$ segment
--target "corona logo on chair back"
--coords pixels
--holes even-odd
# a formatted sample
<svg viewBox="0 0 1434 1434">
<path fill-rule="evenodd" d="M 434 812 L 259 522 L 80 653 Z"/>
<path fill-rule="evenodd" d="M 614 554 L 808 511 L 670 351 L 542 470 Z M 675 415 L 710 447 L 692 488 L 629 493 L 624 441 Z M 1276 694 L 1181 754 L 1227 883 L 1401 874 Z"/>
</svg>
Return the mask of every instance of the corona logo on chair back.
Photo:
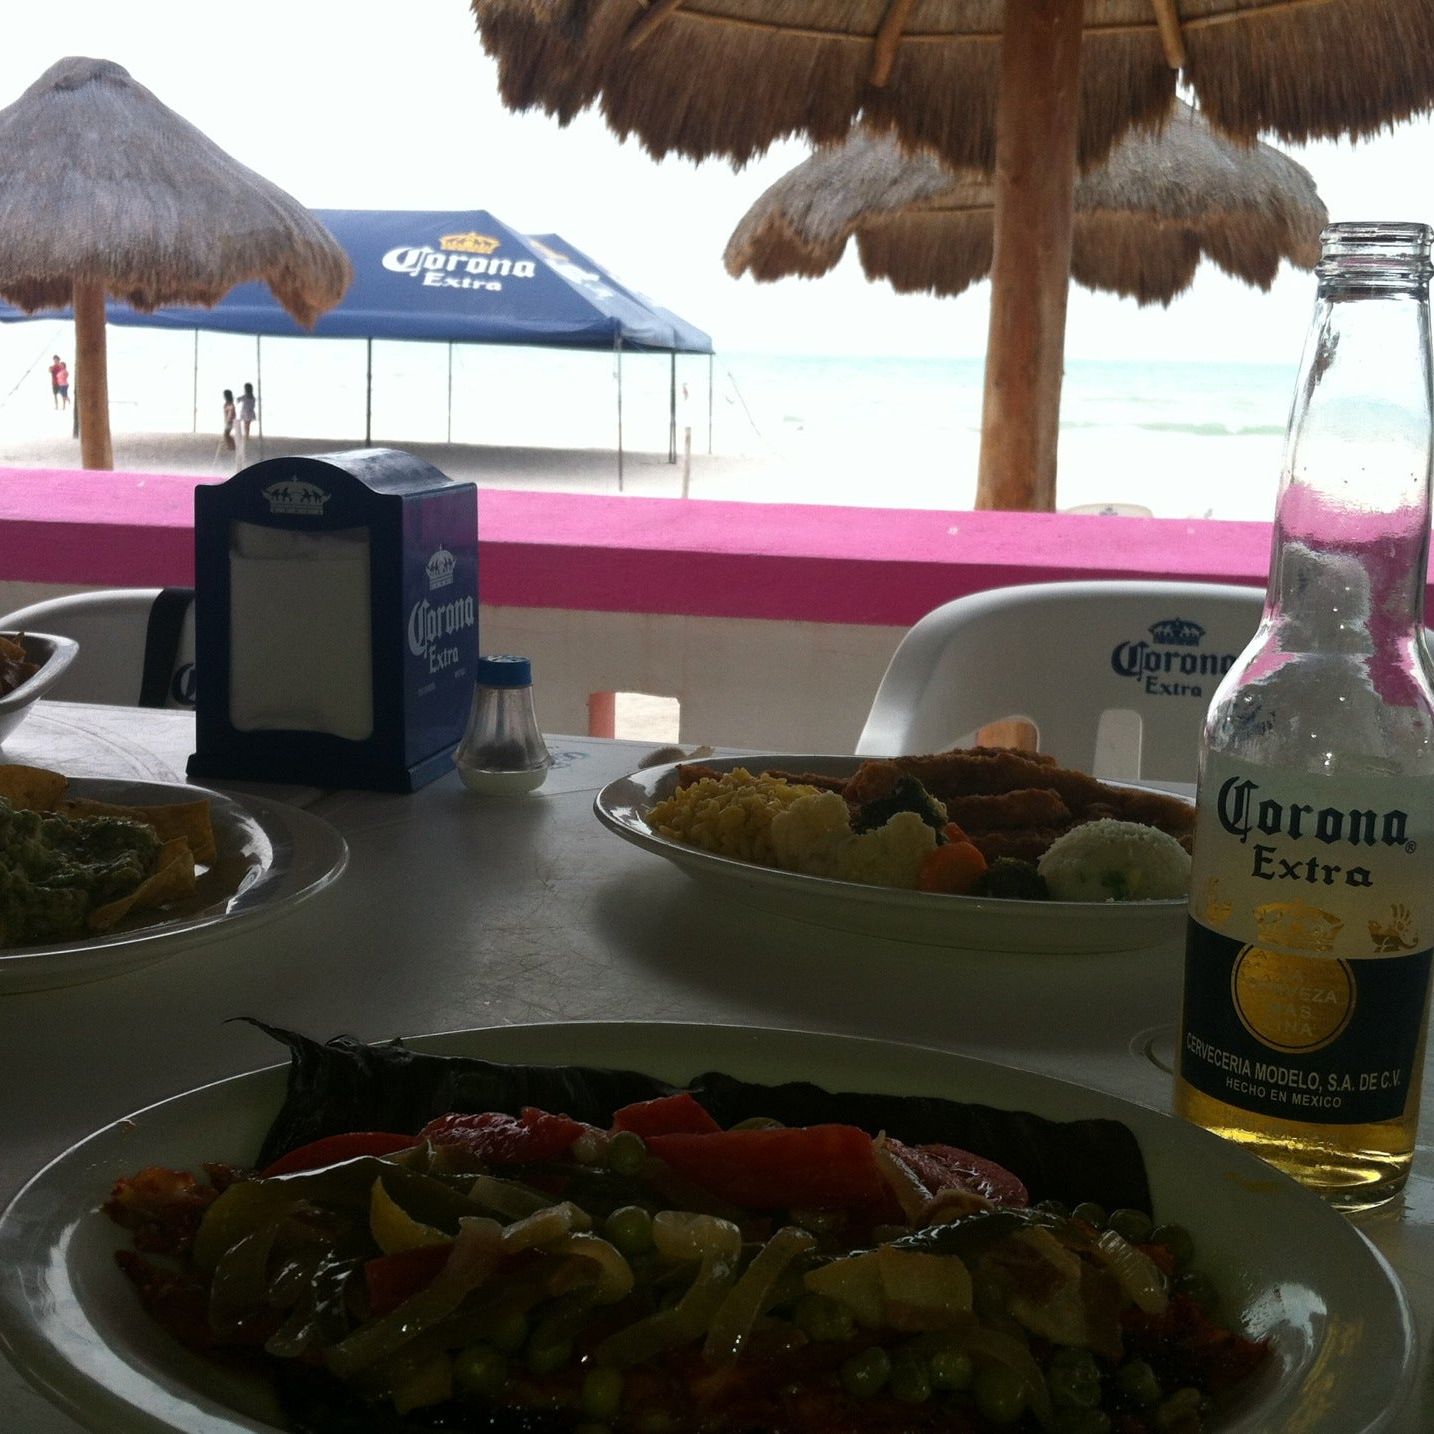
<svg viewBox="0 0 1434 1434">
<path fill-rule="evenodd" d="M 1112 669 L 1120 676 L 1134 679 L 1148 695 L 1202 698 L 1208 699 L 1218 681 L 1236 661 L 1238 652 L 1203 651 L 1200 646 L 1208 633 L 1200 623 L 1176 615 L 1154 622 L 1148 629 L 1148 638 L 1118 642 L 1110 655 Z"/>
</svg>

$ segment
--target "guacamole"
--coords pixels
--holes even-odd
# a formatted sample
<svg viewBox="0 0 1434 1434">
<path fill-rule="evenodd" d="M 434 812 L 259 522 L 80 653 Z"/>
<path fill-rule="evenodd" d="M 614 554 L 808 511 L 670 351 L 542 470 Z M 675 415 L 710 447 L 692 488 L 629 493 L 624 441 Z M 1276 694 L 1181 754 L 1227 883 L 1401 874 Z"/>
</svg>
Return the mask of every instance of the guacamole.
<svg viewBox="0 0 1434 1434">
<path fill-rule="evenodd" d="M 52 942 L 87 935 L 87 919 L 92 909 L 133 892 L 150 873 L 162 843 L 154 828 L 138 821 L 105 816 L 73 818 L 15 808 L 8 800 L 0 797 L 0 943 L 14 945 Z"/>
</svg>

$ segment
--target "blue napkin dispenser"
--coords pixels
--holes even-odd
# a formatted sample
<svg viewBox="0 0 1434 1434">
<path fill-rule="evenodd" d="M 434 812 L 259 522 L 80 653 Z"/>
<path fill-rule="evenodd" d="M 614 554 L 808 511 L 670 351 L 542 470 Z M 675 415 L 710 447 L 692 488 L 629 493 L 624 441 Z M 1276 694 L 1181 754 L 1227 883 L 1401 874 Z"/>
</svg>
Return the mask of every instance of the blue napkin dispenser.
<svg viewBox="0 0 1434 1434">
<path fill-rule="evenodd" d="M 286 782 L 410 792 L 448 772 L 470 710 L 477 654 L 477 491 L 473 483 L 452 481 L 432 465 L 400 450 L 364 449 L 305 457 L 280 457 L 252 465 L 225 482 L 195 489 L 196 749 L 187 766 L 192 776 Z"/>
</svg>

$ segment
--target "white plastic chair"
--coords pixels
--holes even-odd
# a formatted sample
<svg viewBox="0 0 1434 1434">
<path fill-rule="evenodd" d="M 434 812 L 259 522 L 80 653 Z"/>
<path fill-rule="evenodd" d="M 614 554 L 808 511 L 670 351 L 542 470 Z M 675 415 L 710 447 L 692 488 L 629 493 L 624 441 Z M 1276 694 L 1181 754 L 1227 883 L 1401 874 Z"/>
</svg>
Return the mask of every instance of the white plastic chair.
<svg viewBox="0 0 1434 1434">
<path fill-rule="evenodd" d="M 188 588 L 105 589 L 40 601 L 0 618 L 0 630 L 45 632 L 77 640 L 79 653 L 49 695 L 57 699 L 134 706 L 194 708 L 195 702 L 195 655 L 193 590 Z"/>
<path fill-rule="evenodd" d="M 1006 587 L 957 599 L 924 616 L 903 637 L 884 676 L 855 751 L 861 756 L 932 752 L 973 742 L 979 729 L 1005 719 L 1022 719 L 1037 728 L 1037 748 L 1062 763 L 1103 777 L 1194 782 L 1199 735 L 1215 686 L 1255 633 L 1263 608 L 1263 590 L 1228 585 L 1134 581 L 1093 581 Z"/>
</svg>

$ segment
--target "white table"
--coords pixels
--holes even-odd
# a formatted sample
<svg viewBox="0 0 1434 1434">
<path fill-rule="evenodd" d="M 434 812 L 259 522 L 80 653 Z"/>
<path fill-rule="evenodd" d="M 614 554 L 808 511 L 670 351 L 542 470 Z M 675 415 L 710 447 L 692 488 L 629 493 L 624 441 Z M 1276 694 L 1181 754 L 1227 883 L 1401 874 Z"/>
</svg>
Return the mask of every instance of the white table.
<svg viewBox="0 0 1434 1434">
<path fill-rule="evenodd" d="M 410 796 L 290 788 L 280 793 L 332 821 L 351 844 L 351 867 L 337 885 L 250 938 L 238 935 L 87 986 L 0 996 L 0 1048 L 5 1054 L 5 1139 L 0 1149 L 0 1199 L 7 1199 L 37 1167 L 103 1123 L 181 1090 L 282 1058 L 273 1042 L 228 1016 L 249 1014 L 323 1038 L 344 1032 L 371 1040 L 482 1025 L 586 1019 L 697 1021 L 854 1033 L 953 1049 L 1077 1081 L 1160 1109 L 1168 1103 L 1170 1079 L 1149 1057 L 1171 1048 L 1181 969 L 1179 949 L 1079 958 L 1084 996 L 1042 1000 L 1042 962 L 884 942 L 717 904 L 677 870 L 605 832 L 590 814 L 595 791 L 637 766 L 651 744 L 554 737 L 559 765 L 539 792 L 521 799 L 476 799 L 451 775 Z M 86 774 L 181 780 L 194 729 L 189 714 L 42 702 L 0 756 Z M 1403 1204 L 1364 1221 L 1366 1231 L 1402 1275 L 1419 1319 L 1426 1357 L 1434 1324 L 1434 1103 L 1426 1100 L 1415 1172 Z M 0 1386 L 5 1429 L 23 1434 L 76 1429 L 3 1365 Z M 1400 1431 L 1429 1427 L 1413 1410 Z"/>
</svg>

